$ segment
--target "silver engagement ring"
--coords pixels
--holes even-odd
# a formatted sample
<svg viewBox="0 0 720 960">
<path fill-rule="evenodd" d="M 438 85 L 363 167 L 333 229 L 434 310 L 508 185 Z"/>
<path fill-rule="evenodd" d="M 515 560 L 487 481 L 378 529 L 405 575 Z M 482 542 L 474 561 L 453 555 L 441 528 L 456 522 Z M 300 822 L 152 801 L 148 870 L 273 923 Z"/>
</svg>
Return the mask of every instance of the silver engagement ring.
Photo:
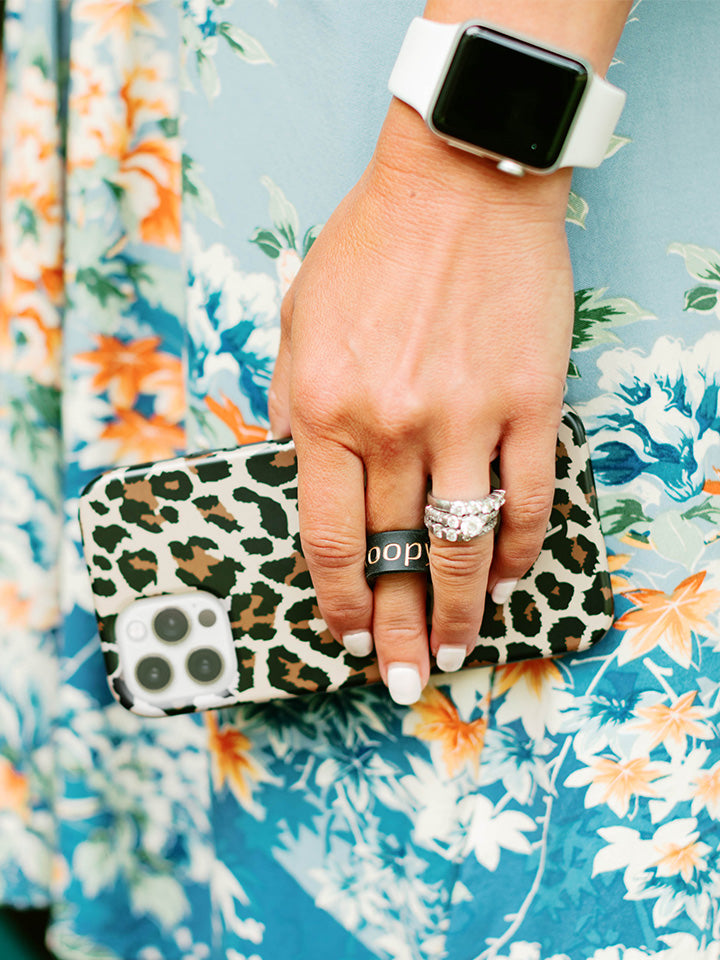
<svg viewBox="0 0 720 960">
<path fill-rule="evenodd" d="M 424 515 L 425 526 L 437 538 L 453 542 L 467 542 L 492 531 L 497 523 L 501 507 L 505 501 L 505 491 L 497 488 L 484 498 L 471 500 L 451 500 L 439 498 L 430 493 Z"/>
</svg>

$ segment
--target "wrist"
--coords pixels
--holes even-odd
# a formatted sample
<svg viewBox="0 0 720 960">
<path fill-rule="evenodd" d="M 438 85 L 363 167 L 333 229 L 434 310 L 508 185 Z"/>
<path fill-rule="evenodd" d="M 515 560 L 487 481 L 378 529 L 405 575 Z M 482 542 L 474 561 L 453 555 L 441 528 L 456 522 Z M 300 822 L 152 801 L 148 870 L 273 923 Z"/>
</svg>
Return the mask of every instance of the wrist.
<svg viewBox="0 0 720 960">
<path fill-rule="evenodd" d="M 475 201 L 513 208 L 520 205 L 529 217 L 534 214 L 543 219 L 558 219 L 564 223 L 572 170 L 561 169 L 543 177 L 531 176 L 517 178 L 501 172 L 494 161 L 459 150 L 434 135 L 422 119 L 411 107 L 395 99 L 391 104 L 379 138 L 371 166 L 374 175 L 392 192 L 399 190 L 406 195 L 420 194 L 433 197 L 440 202 L 458 197 L 468 206 Z"/>
</svg>

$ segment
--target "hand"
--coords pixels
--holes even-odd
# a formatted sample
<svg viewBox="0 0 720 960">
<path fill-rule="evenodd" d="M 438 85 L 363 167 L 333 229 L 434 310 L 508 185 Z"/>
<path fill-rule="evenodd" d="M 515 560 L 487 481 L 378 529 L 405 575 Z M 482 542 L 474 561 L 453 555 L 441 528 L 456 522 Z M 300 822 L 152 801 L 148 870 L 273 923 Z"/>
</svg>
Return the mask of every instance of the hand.
<svg viewBox="0 0 720 960">
<path fill-rule="evenodd" d="M 528 569 L 540 551 L 552 503 L 555 447 L 567 368 L 573 316 L 572 281 L 564 226 L 569 174 L 565 171 L 544 178 L 528 175 L 520 181 L 499 173 L 486 161 L 458 152 L 433 139 L 413 112 L 394 101 L 370 167 L 327 222 L 283 302 L 281 347 L 270 391 L 271 427 L 275 436 L 293 434 L 298 454 L 301 539 L 321 610 L 331 632 L 353 652 L 368 653 L 374 641 L 382 676 L 398 703 L 416 701 L 429 676 L 430 650 L 444 669 L 457 669 L 476 641 L 488 586 L 500 597 Z M 425 611 L 426 579 L 414 573 L 379 576 L 373 593 L 364 580 L 365 532 L 422 527 L 428 476 L 437 497 L 479 499 L 490 491 L 489 465 L 497 455 L 507 499 L 498 536 L 487 535 L 463 544 L 431 539 L 431 572 L 435 598 L 429 646 Z"/>
</svg>

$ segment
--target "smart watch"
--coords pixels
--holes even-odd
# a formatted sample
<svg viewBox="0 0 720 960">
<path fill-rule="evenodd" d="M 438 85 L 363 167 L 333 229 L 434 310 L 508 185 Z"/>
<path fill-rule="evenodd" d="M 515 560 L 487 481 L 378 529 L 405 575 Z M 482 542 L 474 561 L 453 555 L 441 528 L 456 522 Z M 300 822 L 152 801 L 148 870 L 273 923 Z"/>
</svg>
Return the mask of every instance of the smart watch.
<svg viewBox="0 0 720 960">
<path fill-rule="evenodd" d="M 602 162 L 627 95 L 598 75 L 584 59 L 480 21 L 452 24 L 440 23 L 417 17 L 411 23 L 389 80 L 390 92 L 417 110 L 434 133 L 455 147 L 495 160 L 499 169 L 518 176 L 528 171 L 545 175 L 559 168 L 572 166 L 595 167 Z"/>
</svg>

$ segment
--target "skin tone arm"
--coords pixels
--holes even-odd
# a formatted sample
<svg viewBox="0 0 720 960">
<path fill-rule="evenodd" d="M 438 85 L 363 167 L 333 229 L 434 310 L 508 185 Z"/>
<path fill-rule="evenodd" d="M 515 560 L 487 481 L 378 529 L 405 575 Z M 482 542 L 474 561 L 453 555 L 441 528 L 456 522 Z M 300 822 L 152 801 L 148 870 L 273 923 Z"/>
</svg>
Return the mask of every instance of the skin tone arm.
<svg viewBox="0 0 720 960">
<path fill-rule="evenodd" d="M 443 669 L 457 669 L 477 638 L 487 589 L 502 600 L 535 560 L 543 541 L 554 491 L 554 454 L 572 331 L 573 292 L 564 221 L 571 171 L 518 179 L 499 172 L 492 163 L 448 146 L 433 136 L 413 109 L 393 99 L 369 167 L 327 222 L 283 302 L 281 347 L 270 392 L 271 427 L 275 436 L 293 434 L 298 452 L 301 537 L 322 613 L 332 633 L 354 653 L 367 653 L 375 645 L 382 676 L 398 703 L 414 702 L 428 680 L 431 654 Z M 365 531 L 421 528 L 428 476 L 437 497 L 464 499 L 484 497 L 490 490 L 489 465 L 499 454 L 502 486 L 508 491 L 500 533 L 459 544 L 431 538 L 431 570 L 435 600 L 430 637 L 425 622 L 425 579 L 413 573 L 379 577 L 373 592 L 364 580 Z M 631 4 L 625 0 L 428 0 L 424 16 L 453 23 L 476 17 L 584 56 L 604 76 Z"/>
</svg>

